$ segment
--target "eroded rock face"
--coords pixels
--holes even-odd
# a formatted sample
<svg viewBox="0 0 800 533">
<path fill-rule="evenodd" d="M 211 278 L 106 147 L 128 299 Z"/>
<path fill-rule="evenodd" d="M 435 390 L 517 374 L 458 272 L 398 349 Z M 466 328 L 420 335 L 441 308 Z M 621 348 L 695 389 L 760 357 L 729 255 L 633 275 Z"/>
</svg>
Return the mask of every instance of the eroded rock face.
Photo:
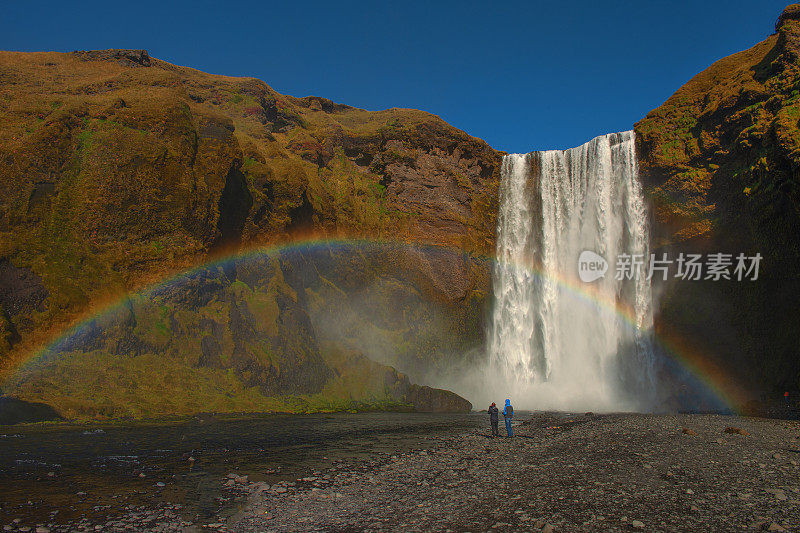
<svg viewBox="0 0 800 533">
<path fill-rule="evenodd" d="M 396 361 L 416 370 L 446 363 L 446 355 L 435 351 L 426 338 L 435 338 L 442 345 L 464 342 L 439 324 L 421 321 L 410 315 L 419 306 L 423 317 L 448 316 L 447 304 L 421 300 L 418 289 L 391 265 L 403 252 L 392 248 L 383 260 L 381 250 L 374 250 L 349 267 L 336 266 L 361 249 L 355 247 L 321 252 L 317 250 L 256 255 L 205 268 L 128 299 L 72 332 L 5 382 L 4 392 L 26 402 L 44 402 L 68 418 L 93 419 L 158 416 L 204 412 L 307 412 L 350 409 L 393 409 L 443 412 L 469 410 L 468 403 L 453 393 L 413 384 L 409 377 L 381 361 L 378 344 L 398 355 Z M 320 309 L 336 310 L 343 327 L 354 326 L 356 331 L 328 331 L 320 316 Z M 367 307 L 358 288 L 361 283 L 392 286 L 392 292 L 370 294 L 369 305 L 381 316 L 375 316 Z M 353 287 L 335 288 L 332 273 L 359 279 Z M 357 334 L 369 329 L 368 338 Z"/>
<path fill-rule="evenodd" d="M 396 368 L 418 383 L 433 384 L 430 376 L 446 374 L 464 363 L 468 354 L 482 350 L 490 292 L 490 267 L 486 262 L 459 251 L 445 248 L 372 243 L 336 245 L 326 249 L 315 248 L 289 251 L 284 254 L 285 279 L 305 302 L 320 343 L 329 343 L 363 354 L 376 361 Z"/>
<path fill-rule="evenodd" d="M 657 328 L 663 333 L 688 340 L 755 390 L 776 391 L 797 388 L 800 369 L 795 349 L 800 340 L 795 325 L 800 317 L 794 300 L 800 289 L 800 239 L 796 230 L 800 221 L 800 128 L 800 64 L 800 5 L 788 6 L 776 24 L 776 33 L 748 50 L 723 58 L 696 76 L 635 126 L 641 171 L 653 207 L 655 252 L 668 251 L 674 256 L 681 252 L 763 254 L 758 282 L 669 282 L 664 288 Z"/>
<path fill-rule="evenodd" d="M 10 317 L 22 314 L 30 314 L 35 311 L 43 311 L 49 294 L 41 279 L 31 269 L 14 266 L 8 259 L 0 259 L 0 305 Z"/>
<path fill-rule="evenodd" d="M 432 115 L 414 110 L 365 111 L 316 97 L 298 99 L 281 95 L 257 79 L 213 76 L 150 58 L 146 51 L 108 50 L 65 54 L 0 52 L 0 116 L 4 124 L 0 137 L 0 188 L 11 193 L 0 198 L 0 257 L 38 277 L 48 295 L 40 312 L 14 315 L 6 310 L 0 347 L 0 376 L 5 375 L 36 345 L 48 339 L 101 299 L 106 301 L 208 260 L 209 254 L 226 254 L 260 245 L 290 241 L 312 234 L 450 245 L 473 255 L 492 252 L 501 154 Z M 470 288 L 483 282 L 485 273 L 475 269 L 424 263 L 415 275 L 425 290 L 453 302 L 467 301 Z M 207 360 L 215 361 L 213 343 L 205 342 Z M 136 351 L 136 343 L 121 342 L 120 352 Z"/>
</svg>

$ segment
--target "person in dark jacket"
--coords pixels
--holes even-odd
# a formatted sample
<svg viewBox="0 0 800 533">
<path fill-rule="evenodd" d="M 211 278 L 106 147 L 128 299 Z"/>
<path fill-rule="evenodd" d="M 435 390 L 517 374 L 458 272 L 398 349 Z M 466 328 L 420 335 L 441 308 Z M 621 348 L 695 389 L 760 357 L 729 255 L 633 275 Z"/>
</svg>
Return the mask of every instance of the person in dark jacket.
<svg viewBox="0 0 800 533">
<path fill-rule="evenodd" d="M 513 430 L 511 426 L 511 422 L 513 417 L 514 412 L 513 407 L 511 404 L 510 399 L 506 399 L 504 408 L 503 412 L 507 434 L 509 438 L 513 437 Z"/>
<path fill-rule="evenodd" d="M 491 429 L 491 434 L 493 439 L 495 436 L 499 437 L 498 423 L 499 417 L 499 412 L 494 401 L 489 408 L 488 411 L 490 417 Z"/>
</svg>

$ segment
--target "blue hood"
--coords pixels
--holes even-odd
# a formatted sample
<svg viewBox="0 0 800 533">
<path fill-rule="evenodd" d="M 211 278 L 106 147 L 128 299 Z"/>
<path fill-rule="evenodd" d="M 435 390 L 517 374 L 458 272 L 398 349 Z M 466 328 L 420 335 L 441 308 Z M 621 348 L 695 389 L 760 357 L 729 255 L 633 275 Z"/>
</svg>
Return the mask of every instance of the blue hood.
<svg viewBox="0 0 800 533">
<path fill-rule="evenodd" d="M 505 401 L 505 405 L 507 406 L 510 405 L 510 399 L 506 399 Z"/>
</svg>

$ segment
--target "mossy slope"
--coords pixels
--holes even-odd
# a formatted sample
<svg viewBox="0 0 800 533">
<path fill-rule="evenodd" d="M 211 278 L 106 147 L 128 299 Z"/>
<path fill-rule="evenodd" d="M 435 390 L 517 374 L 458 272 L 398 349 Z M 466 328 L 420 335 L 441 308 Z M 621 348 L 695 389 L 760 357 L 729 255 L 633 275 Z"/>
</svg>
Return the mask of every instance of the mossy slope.
<svg viewBox="0 0 800 533">
<path fill-rule="evenodd" d="M 490 251 L 493 244 L 500 154 L 429 113 L 399 109 L 370 112 L 315 97 L 296 98 L 278 94 L 261 80 L 211 75 L 151 58 L 144 51 L 108 50 L 64 54 L 0 52 L 0 198 L 0 380 L 69 326 L 124 295 L 219 256 L 254 247 L 292 241 L 307 236 L 427 242 L 481 255 Z M 328 380 L 309 378 L 322 360 L 315 335 L 281 329 L 281 320 L 296 324 L 290 296 L 273 286 L 260 287 L 251 295 L 242 285 L 231 298 L 244 303 L 261 329 L 248 333 L 283 345 L 269 348 L 229 335 L 213 338 L 197 321 L 216 320 L 226 329 L 238 319 L 221 301 L 181 320 L 179 310 L 131 310 L 138 326 L 120 330 L 114 344 L 88 356 L 124 364 L 116 375 L 145 375 L 156 368 L 159 354 L 170 354 L 161 378 L 181 381 L 186 391 L 235 389 L 233 383 L 221 384 L 230 368 L 236 367 L 238 387 L 255 387 L 268 397 L 323 390 Z M 168 410 L 167 384 L 154 380 L 146 398 L 131 398 L 153 413 Z M 198 334 L 179 347 L 166 324 L 173 320 Z M 193 367 L 200 356 L 213 360 L 215 352 L 241 355 L 240 359 Z M 480 285 L 486 274 L 469 268 L 456 273 L 473 277 L 458 284 Z M 423 272 L 415 282 L 424 290 L 432 283 Z M 234 408 L 220 396 L 220 408 Z M 126 336 L 138 339 L 125 348 Z M 280 380 L 269 373 L 280 367 Z"/>
<path fill-rule="evenodd" d="M 55 409 L 60 415 L 72 419 L 149 418 L 205 412 L 311 412 L 359 409 L 469 410 L 470 404 L 452 393 L 417 386 L 393 368 L 368 359 L 364 354 L 374 355 L 366 345 L 357 351 L 311 322 L 308 309 L 320 305 L 353 311 L 352 296 L 341 290 L 323 297 L 317 281 L 308 278 L 307 273 L 327 269 L 338 271 L 339 260 L 330 253 L 308 253 L 302 257 L 295 253 L 254 256 L 199 270 L 144 293 L 131 296 L 107 312 L 81 325 L 13 375 L 4 385 L 6 393 L 23 402 L 41 402 Z M 437 324 L 423 325 L 402 316 L 405 309 L 395 313 L 392 324 L 385 324 L 387 340 L 391 343 L 390 333 L 407 331 L 410 327 L 431 337 Z M 418 353 L 428 346 L 422 342 L 408 338 L 403 344 Z M 431 303 L 419 302 L 431 312 L 446 313 Z M 391 300 L 383 299 L 373 304 L 391 309 Z M 379 264 L 376 250 L 365 264 Z M 414 293 L 414 286 L 399 287 L 400 292 Z M 439 342 L 454 342 L 444 333 Z M 367 328 L 371 320 L 364 316 L 361 322 Z M 305 277 L 290 279 L 297 273 Z"/>
<path fill-rule="evenodd" d="M 770 393 L 799 388 L 800 364 L 796 354 L 800 339 L 796 325 L 800 320 L 796 300 L 800 285 L 800 153 L 800 4 L 788 6 L 777 22 L 775 33 L 750 49 L 719 60 L 685 84 L 635 126 L 641 171 L 653 207 L 655 248 L 674 252 L 722 252 L 763 256 L 758 282 L 671 282 L 665 287 L 656 326 L 664 333 L 686 339 L 753 388 Z"/>
</svg>

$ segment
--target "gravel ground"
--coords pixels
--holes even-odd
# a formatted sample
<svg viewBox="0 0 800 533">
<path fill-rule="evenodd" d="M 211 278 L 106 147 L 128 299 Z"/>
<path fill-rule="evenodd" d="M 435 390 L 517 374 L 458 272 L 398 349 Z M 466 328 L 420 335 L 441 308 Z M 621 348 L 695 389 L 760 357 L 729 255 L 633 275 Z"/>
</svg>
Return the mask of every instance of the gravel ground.
<svg viewBox="0 0 800 533">
<path fill-rule="evenodd" d="M 516 438 L 489 439 L 488 422 L 486 431 L 429 438 L 427 448 L 396 456 L 382 455 L 368 461 L 338 465 L 328 471 L 311 473 L 300 480 L 269 485 L 230 480 L 251 493 L 246 507 L 224 524 L 213 524 L 213 529 L 235 531 L 320 531 L 343 532 L 368 531 L 728 531 L 745 530 L 800 531 L 800 425 L 796 421 L 744 418 L 714 415 L 582 415 L 571 417 L 534 414 L 516 420 Z"/>
<path fill-rule="evenodd" d="M 2 526 L 3 531 L 52 533 L 72 531 L 249 532 L 473 531 L 736 531 L 741 530 L 800 531 L 800 423 L 794 421 L 709 415 L 576 415 L 533 414 L 520 416 L 515 422 L 516 438 L 490 439 L 488 424 L 481 430 L 456 430 L 452 436 L 431 436 L 406 453 L 374 453 L 361 460 L 336 460 L 330 468 L 269 485 L 232 473 L 220 480 L 220 499 L 243 502 L 238 513 L 209 520 L 186 517 L 179 506 L 165 502 L 157 509 L 131 508 L 123 515 L 99 524 L 86 519 L 59 524 L 58 517 L 32 527 L 16 521 Z"/>
</svg>

